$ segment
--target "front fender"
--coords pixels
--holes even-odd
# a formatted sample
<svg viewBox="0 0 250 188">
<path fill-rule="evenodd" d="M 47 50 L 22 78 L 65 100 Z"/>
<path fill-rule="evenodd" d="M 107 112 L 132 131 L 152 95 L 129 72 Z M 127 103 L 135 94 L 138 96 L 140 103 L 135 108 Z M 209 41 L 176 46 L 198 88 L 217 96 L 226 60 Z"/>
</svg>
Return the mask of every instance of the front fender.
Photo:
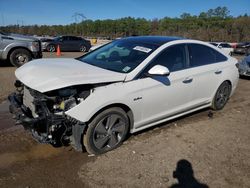
<svg viewBox="0 0 250 188">
<path fill-rule="evenodd" d="M 13 49 L 16 48 L 24 48 L 30 51 L 28 43 L 16 42 L 15 43 L 11 43 L 6 46 L 2 52 L 2 59 L 7 59 L 8 57 L 9 52 Z"/>
<path fill-rule="evenodd" d="M 117 103 L 126 105 L 130 108 L 133 114 L 134 120 L 135 121 L 139 120 L 141 117 L 142 100 L 133 100 L 136 98 L 141 94 L 141 91 L 139 87 L 139 83 L 137 82 L 131 82 L 125 83 L 121 82 L 123 83 L 118 83 L 112 84 L 95 89 L 86 99 L 76 106 L 65 112 L 68 115 L 82 122 L 88 122 L 97 112 L 106 107 L 110 105 L 117 104 Z"/>
</svg>

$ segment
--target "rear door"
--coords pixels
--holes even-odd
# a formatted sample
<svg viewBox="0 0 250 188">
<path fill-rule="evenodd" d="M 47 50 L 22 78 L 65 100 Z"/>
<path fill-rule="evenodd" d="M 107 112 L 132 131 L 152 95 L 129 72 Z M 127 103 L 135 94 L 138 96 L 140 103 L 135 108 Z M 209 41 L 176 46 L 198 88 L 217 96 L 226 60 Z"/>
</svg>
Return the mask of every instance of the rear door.
<svg viewBox="0 0 250 188">
<path fill-rule="evenodd" d="M 210 103 L 212 98 L 214 94 L 217 89 L 219 83 L 220 83 L 223 76 L 223 72 L 225 65 L 225 61 L 228 59 L 225 56 L 212 48 L 209 47 L 201 44 L 188 44 L 189 56 L 190 61 L 189 68 L 192 73 L 194 88 L 194 90 L 191 101 L 192 100 L 196 106 Z"/>
<path fill-rule="evenodd" d="M 63 36 L 62 46 L 62 50 L 65 51 L 73 51 L 73 44 L 70 36 Z"/>
</svg>

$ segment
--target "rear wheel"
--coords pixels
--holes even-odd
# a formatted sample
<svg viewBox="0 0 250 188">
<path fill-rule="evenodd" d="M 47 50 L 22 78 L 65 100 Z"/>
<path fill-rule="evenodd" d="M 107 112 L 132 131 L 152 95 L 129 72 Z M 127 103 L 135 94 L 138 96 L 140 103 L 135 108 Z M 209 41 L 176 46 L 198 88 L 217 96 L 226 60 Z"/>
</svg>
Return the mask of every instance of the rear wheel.
<svg viewBox="0 0 250 188">
<path fill-rule="evenodd" d="M 129 122 L 127 114 L 121 108 L 115 107 L 105 110 L 96 116 L 89 124 L 89 126 L 83 139 L 84 139 L 84 145 L 88 153 L 93 154 L 101 154 L 107 152 L 116 148 L 121 145 L 125 138 L 127 134 L 129 126 Z"/>
<path fill-rule="evenodd" d="M 28 50 L 24 49 L 16 49 L 12 51 L 9 57 L 11 64 L 17 67 L 19 67 L 26 63 L 32 59 L 31 53 Z"/>
<path fill-rule="evenodd" d="M 82 52 L 86 52 L 87 50 L 86 46 L 82 45 L 81 45 L 79 50 Z"/>
<path fill-rule="evenodd" d="M 229 98 L 231 91 L 231 86 L 229 82 L 228 81 L 224 81 L 219 87 L 214 97 L 212 104 L 212 108 L 215 110 L 219 110 L 223 109 L 223 108 L 227 102 Z"/>
</svg>

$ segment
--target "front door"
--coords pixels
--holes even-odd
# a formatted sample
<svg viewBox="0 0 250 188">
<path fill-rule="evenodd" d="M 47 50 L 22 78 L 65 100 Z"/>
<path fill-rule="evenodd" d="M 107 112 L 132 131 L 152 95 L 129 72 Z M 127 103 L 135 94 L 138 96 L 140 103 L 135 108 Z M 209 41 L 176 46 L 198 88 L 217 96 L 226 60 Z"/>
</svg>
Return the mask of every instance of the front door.
<svg viewBox="0 0 250 188">
<path fill-rule="evenodd" d="M 186 69 L 187 65 L 187 55 L 186 50 L 187 48 L 185 44 L 181 44 L 172 46 L 165 49 L 160 55 L 155 58 L 145 70 L 146 72 L 155 65 L 162 65 L 167 67 L 170 71 L 170 76 L 162 76 L 142 77 L 141 81 L 143 85 L 143 93 L 142 98 L 143 104 L 142 113 L 142 117 L 141 121 L 137 124 L 135 128 L 139 128 L 151 123 L 152 122 L 158 121 L 167 117 L 176 115 L 185 111 L 189 109 L 191 101 L 193 89 L 193 82 L 192 73 L 190 70 Z"/>
</svg>

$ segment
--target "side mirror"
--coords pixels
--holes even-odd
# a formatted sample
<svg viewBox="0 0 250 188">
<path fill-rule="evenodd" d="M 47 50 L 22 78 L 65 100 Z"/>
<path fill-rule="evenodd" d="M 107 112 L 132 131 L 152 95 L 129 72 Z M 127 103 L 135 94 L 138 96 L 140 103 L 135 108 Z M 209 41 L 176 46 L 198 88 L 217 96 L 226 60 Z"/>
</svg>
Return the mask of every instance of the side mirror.
<svg viewBox="0 0 250 188">
<path fill-rule="evenodd" d="M 156 65 L 154 66 L 149 70 L 147 74 L 150 76 L 150 75 L 161 76 L 168 76 L 170 73 L 169 69 L 167 67 L 160 65 Z"/>
</svg>

